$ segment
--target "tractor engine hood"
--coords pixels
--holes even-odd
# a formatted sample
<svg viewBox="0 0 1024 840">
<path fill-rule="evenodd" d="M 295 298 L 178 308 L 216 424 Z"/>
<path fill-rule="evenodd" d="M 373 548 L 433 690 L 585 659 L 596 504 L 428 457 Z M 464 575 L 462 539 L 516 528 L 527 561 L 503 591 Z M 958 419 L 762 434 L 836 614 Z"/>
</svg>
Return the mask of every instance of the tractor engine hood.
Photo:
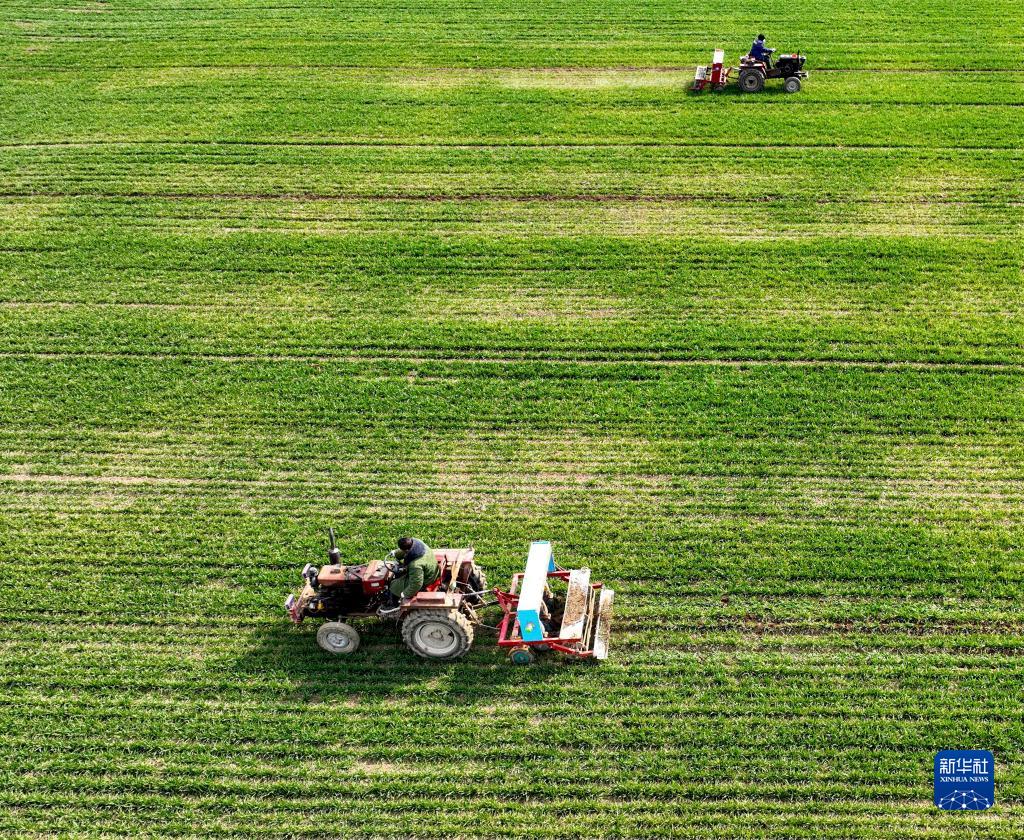
<svg viewBox="0 0 1024 840">
<path fill-rule="evenodd" d="M 373 560 L 365 564 L 355 565 L 347 565 L 335 564 L 323 566 L 317 574 L 317 584 L 319 588 L 341 586 L 355 588 L 361 588 L 364 594 L 371 595 L 382 592 L 393 578 L 393 574 L 382 560 Z"/>
</svg>

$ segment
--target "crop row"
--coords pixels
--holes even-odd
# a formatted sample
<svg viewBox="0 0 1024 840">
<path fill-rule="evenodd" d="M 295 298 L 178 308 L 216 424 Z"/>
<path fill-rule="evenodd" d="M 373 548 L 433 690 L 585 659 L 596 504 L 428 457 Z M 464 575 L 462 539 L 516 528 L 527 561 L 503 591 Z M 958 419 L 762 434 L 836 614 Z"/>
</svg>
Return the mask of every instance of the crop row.
<svg viewBox="0 0 1024 840">
<path fill-rule="evenodd" d="M 997 435 L 1000 444 L 1012 447 L 1021 421 L 1021 393 L 1016 372 L 915 369 L 833 365 L 580 365 L 443 363 L 362 365 L 358 363 L 268 362 L 145 358 L 146 348 L 139 348 L 139 358 L 120 360 L 1 360 L 0 375 L 20 388 L 0 391 L 0 414 L 10 422 L 71 430 L 77 425 L 160 433 L 166 429 L 235 435 L 272 430 L 341 435 L 338 445 L 359 448 L 368 428 L 383 441 L 404 436 L 403 445 L 443 445 L 443 435 L 484 434 L 483 447 L 503 429 L 513 437 L 522 430 L 564 430 L 570 446 L 575 435 L 609 436 L 608 451 L 626 428 L 652 439 L 684 440 L 720 435 L 739 444 L 743 436 L 792 438 L 791 447 L 818 431 L 815 445 L 842 455 L 842 440 L 848 435 L 873 434 L 889 437 L 893 448 L 919 437 L 957 435 L 982 441 Z M 94 376 L 110 384 L 104 390 L 93 388 Z M 390 374 L 361 377 L 362 371 Z"/>
<path fill-rule="evenodd" d="M 180 198 L 331 200 L 342 199 L 559 200 L 624 201 L 630 199 L 700 202 L 711 209 L 721 203 L 814 201 L 842 203 L 871 202 L 979 203 L 1020 200 L 1024 195 L 1018 175 L 1024 159 L 1018 150 L 944 150 L 908 148 L 863 148 L 857 149 L 770 147 L 745 149 L 693 146 L 473 146 L 273 145 L 108 142 L 96 144 L 0 147 L 0 169 L 9 199 L 16 195 Z"/>
<path fill-rule="evenodd" d="M 44 229 L 16 238 L 4 270 L 8 299 L 0 309 L 3 352 L 296 356 L 331 359 L 384 357 L 571 360 L 720 359 L 982 362 L 1021 362 L 1021 323 L 1009 316 L 1021 301 L 1014 245 L 1000 241 L 873 240 L 829 246 L 835 240 L 741 243 L 666 241 L 653 256 L 646 241 L 589 240 L 591 255 L 576 262 L 581 242 L 543 241 L 503 242 L 491 253 L 486 242 L 445 243 L 416 239 L 400 243 L 267 231 L 218 236 L 209 221 L 175 221 L 181 232 L 141 231 L 128 235 L 109 218 L 99 233 L 66 238 Z"/>
<path fill-rule="evenodd" d="M 1018 246 L 1008 237 L 977 238 L 825 236 L 800 240 L 725 241 L 706 237 L 613 237 L 465 236 L 461 237 L 294 235 L 269 230 L 228 234 L 200 212 L 179 215 L 175 233 L 123 228 L 174 213 L 175 203 L 137 200 L 107 201 L 9 201 L 8 232 L 4 239 L 4 303 L 120 304 L 164 311 L 210 308 L 214 314 L 225 309 L 337 313 L 336 329 L 344 329 L 346 320 L 402 316 L 407 329 L 416 329 L 416 310 L 434 317 L 505 315 L 491 326 L 502 327 L 561 319 L 594 321 L 658 316 L 680 322 L 679 312 L 736 314 L 768 312 L 782 330 L 785 317 L 819 313 L 853 322 L 935 312 L 950 315 L 984 313 L 1008 327 L 1020 299 Z M 273 208 L 284 215 L 289 204 L 231 202 L 247 211 L 254 225 Z M 210 211 L 224 203 L 191 202 L 188 209 Z M 98 214 L 83 219 L 78 211 Z"/>
<path fill-rule="evenodd" d="M 41 97 L 34 75 L 5 82 L 0 90 L 10 103 L 3 125 L 8 142 L 206 141 L 272 144 L 314 142 L 350 144 L 557 145 L 645 144 L 728 145 L 742 148 L 844 146 L 1013 150 L 1024 125 L 1022 110 L 1013 103 L 966 106 L 951 104 L 767 100 L 767 106 L 744 98 L 703 99 L 690 97 L 684 90 L 639 96 L 627 89 L 617 94 L 582 91 L 503 90 L 488 96 L 469 89 L 452 89 L 444 94 L 411 90 L 393 100 L 366 101 L 357 87 L 347 98 L 336 94 L 310 99 L 301 84 L 295 84 L 294 96 L 281 100 L 266 95 L 266 83 L 245 76 L 178 91 L 158 87 L 106 91 L 100 84 L 84 90 L 56 76 Z"/>
<path fill-rule="evenodd" d="M 88 813 L 103 816 L 84 818 L 79 811 L 55 813 L 48 795 L 13 797 L 4 808 L 21 819 L 8 827 L 23 834 L 26 826 L 46 824 L 51 831 L 79 836 L 184 837 L 249 837 L 253 831 L 237 827 L 258 825 L 261 832 L 305 840 L 325 837 L 352 838 L 380 835 L 382 826 L 396 837 L 469 837 L 492 831 L 495 835 L 564 838 L 673 836 L 694 838 L 778 835 L 789 837 L 828 838 L 909 836 L 948 837 L 950 821 L 929 803 L 921 799 L 862 804 L 852 809 L 828 797 L 766 804 L 753 799 L 730 799 L 721 804 L 700 799 L 682 799 L 670 809 L 646 799 L 635 803 L 565 797 L 550 802 L 512 801 L 496 796 L 466 799 L 438 797 L 355 807 L 348 798 L 336 798 L 327 806 L 323 795 L 291 802 L 253 798 L 160 795 L 113 795 L 90 797 Z M 988 813 L 969 828 L 983 827 L 986 837 L 1013 838 L 1019 834 L 1019 825 Z M 332 776 L 326 773 L 322 789 L 329 789 Z M 563 785 L 571 790 L 571 779 Z"/>
<path fill-rule="evenodd" d="M 707 60 L 711 47 L 724 46 L 737 53 L 748 45 L 758 26 L 769 20 L 780 47 L 811 52 L 819 67 L 984 69 L 1019 67 L 1014 24 L 1017 7 L 1008 0 L 994 0 L 970 9 L 969 26 L 965 26 L 965 8 L 953 0 L 917 0 L 908 8 L 872 0 L 852 6 L 839 0 L 822 0 L 810 16 L 796 6 L 774 7 L 753 17 L 744 14 L 716 18 L 711 30 L 704 10 L 661 0 L 638 9 L 628 2 L 582 2 L 570 8 L 551 0 L 510 7 L 502 2 L 409 2 L 384 9 L 374 4 L 302 2 L 261 6 L 257 16 L 248 5 L 234 2 L 210 2 L 191 6 L 186 17 L 175 2 L 132 2 L 112 6 L 80 1 L 59 8 L 20 0 L 5 5 L 5 18 L 20 23 L 0 44 L 2 57 L 29 66 L 77 68 L 92 66 L 237 65 L 404 65 L 477 67 L 526 66 L 684 65 Z"/>
<path fill-rule="evenodd" d="M 940 70 L 912 73 L 842 72 L 815 74 L 799 97 L 769 95 L 761 100 L 737 95 L 732 88 L 715 96 L 691 96 L 693 68 L 640 68 L 636 67 L 482 69 L 388 67 L 369 69 L 345 68 L 200 67 L 158 68 L 146 69 L 55 70 L 29 69 L 9 74 L 2 82 L 19 106 L 32 104 L 26 89 L 32 79 L 59 82 L 59 89 L 46 91 L 48 97 L 73 97 L 88 104 L 99 100 L 114 105 L 143 105 L 164 98 L 177 107 L 187 103 L 204 108 L 215 107 L 218 96 L 230 94 L 250 107 L 279 109 L 290 114 L 331 104 L 332 110 L 367 109 L 407 111 L 428 106 L 443 108 L 467 107 L 477 114 L 497 106 L 533 105 L 540 107 L 584 106 L 629 109 L 641 113 L 655 106 L 680 112 L 712 114 L 817 109 L 824 104 L 835 106 L 915 106 L 962 111 L 1018 103 L 1022 71 L 1018 66 L 1004 73 L 958 74 Z"/>
</svg>

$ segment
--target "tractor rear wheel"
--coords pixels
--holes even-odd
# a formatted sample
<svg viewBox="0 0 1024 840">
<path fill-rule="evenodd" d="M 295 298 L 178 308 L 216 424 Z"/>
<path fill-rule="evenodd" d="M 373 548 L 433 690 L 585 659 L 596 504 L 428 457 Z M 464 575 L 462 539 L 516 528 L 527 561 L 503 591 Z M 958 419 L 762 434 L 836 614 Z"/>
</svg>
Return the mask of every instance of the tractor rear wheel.
<svg viewBox="0 0 1024 840">
<path fill-rule="evenodd" d="M 795 93 L 800 91 L 801 87 L 801 83 L 799 77 L 793 76 L 786 79 L 783 86 L 786 93 Z"/>
<path fill-rule="evenodd" d="M 474 637 L 473 627 L 465 616 L 453 610 L 431 609 L 416 609 L 407 614 L 402 623 L 401 632 L 403 641 L 409 649 L 423 658 L 439 660 L 451 660 L 464 655 L 471 647 Z"/>
<path fill-rule="evenodd" d="M 760 71 L 751 69 L 742 71 L 739 78 L 739 85 L 742 92 L 749 93 L 756 93 L 762 91 L 765 85 L 765 78 Z"/>
<path fill-rule="evenodd" d="M 356 651 L 360 644 L 360 637 L 355 628 L 344 622 L 331 621 L 323 624 L 317 631 L 316 638 L 318 645 L 324 650 L 333 654 L 350 654 Z"/>
</svg>

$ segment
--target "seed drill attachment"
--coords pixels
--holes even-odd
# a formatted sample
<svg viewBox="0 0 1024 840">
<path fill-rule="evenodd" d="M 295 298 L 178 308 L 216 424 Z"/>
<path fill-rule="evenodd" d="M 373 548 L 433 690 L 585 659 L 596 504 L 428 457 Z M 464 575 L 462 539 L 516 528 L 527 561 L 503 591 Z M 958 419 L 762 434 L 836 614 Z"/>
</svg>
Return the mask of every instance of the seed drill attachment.
<svg viewBox="0 0 1024 840">
<path fill-rule="evenodd" d="M 508 592 L 497 590 L 497 596 L 505 615 L 499 627 L 498 645 L 509 648 L 510 659 L 517 664 L 529 664 L 534 660 L 536 651 L 555 650 L 573 656 L 603 660 L 608 656 L 614 592 L 599 582 L 591 583 L 589 568 L 565 570 L 555 564 L 551 544 L 546 541 L 536 541 L 531 544 L 525 571 L 514 575 Z"/>
</svg>

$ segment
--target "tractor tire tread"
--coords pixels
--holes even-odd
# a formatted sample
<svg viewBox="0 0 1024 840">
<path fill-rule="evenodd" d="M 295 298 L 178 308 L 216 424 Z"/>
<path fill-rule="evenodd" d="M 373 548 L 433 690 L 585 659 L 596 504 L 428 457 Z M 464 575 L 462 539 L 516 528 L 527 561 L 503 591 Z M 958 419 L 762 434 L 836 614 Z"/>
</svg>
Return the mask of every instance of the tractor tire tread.
<svg viewBox="0 0 1024 840">
<path fill-rule="evenodd" d="M 477 591 L 482 593 L 489 589 L 486 574 L 482 568 L 476 567 L 474 573 L 470 575 L 468 583 L 471 591 Z M 483 601 L 483 594 L 475 596 L 471 599 L 475 605 Z"/>
<path fill-rule="evenodd" d="M 764 89 L 765 83 L 765 77 L 759 70 L 749 69 L 740 73 L 739 80 L 739 85 L 741 92 L 748 93 L 755 93 L 760 92 Z M 747 81 L 749 79 L 753 81 L 749 85 Z"/>
<path fill-rule="evenodd" d="M 421 658 L 444 661 L 456 659 L 464 655 L 472 646 L 474 639 L 474 632 L 472 624 L 464 615 L 454 610 L 438 609 L 418 609 L 411 612 L 405 616 L 401 624 L 401 630 L 402 640 L 409 649 Z M 414 634 L 417 627 L 428 620 L 442 620 L 454 626 L 453 631 L 461 637 L 459 645 L 449 654 L 442 656 L 433 655 L 417 647 L 414 640 Z"/>
<path fill-rule="evenodd" d="M 341 621 L 327 621 L 318 628 L 316 636 L 317 644 L 326 652 L 337 655 L 347 655 L 355 652 L 360 647 L 360 637 L 357 630 L 349 624 Z M 335 645 L 331 643 L 331 638 L 339 635 L 344 636 L 348 641 L 348 646 L 341 650 Z"/>
</svg>

